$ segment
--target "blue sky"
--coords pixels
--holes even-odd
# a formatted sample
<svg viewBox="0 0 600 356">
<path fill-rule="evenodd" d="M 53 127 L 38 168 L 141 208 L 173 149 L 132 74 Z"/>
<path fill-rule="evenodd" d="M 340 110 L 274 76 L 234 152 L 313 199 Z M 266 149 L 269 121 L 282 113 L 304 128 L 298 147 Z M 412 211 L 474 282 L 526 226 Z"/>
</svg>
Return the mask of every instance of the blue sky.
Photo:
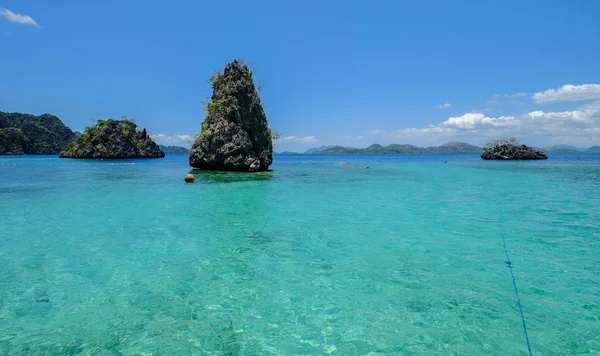
<svg viewBox="0 0 600 356">
<path fill-rule="evenodd" d="M 283 136 L 276 144 L 276 150 L 302 150 L 315 146 L 335 144 L 363 147 L 373 143 L 407 143 L 431 145 L 457 140 L 480 144 L 491 137 L 514 135 L 527 143 L 544 145 L 564 143 L 585 146 L 600 143 L 600 2 L 592 0 L 568 1 L 242 1 L 108 1 L 96 2 L 68 0 L 55 1 L 0 0 L 0 110 L 40 114 L 48 112 L 58 116 L 73 129 L 81 130 L 98 118 L 131 116 L 163 143 L 182 144 L 199 130 L 204 114 L 201 102 L 211 94 L 208 76 L 235 58 L 242 58 L 250 64 L 263 88 L 261 94 L 271 126 Z"/>
</svg>

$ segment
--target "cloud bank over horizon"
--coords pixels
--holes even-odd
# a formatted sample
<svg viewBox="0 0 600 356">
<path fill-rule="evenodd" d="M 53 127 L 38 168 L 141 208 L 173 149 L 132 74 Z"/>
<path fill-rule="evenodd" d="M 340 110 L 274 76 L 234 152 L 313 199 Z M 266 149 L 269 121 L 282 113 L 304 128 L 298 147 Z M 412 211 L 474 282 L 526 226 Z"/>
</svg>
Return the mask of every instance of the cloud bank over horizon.
<svg viewBox="0 0 600 356">
<path fill-rule="evenodd" d="M 432 123 L 423 127 L 412 127 L 399 129 L 389 132 L 378 129 L 366 131 L 372 135 L 385 135 L 390 138 L 404 142 L 438 144 L 450 141 L 464 141 L 477 144 L 481 144 L 492 138 L 514 136 L 532 144 L 556 144 L 595 145 L 600 144 L 600 84 L 592 84 L 574 85 L 568 84 L 558 88 L 535 93 L 531 97 L 534 104 L 569 103 L 579 101 L 590 101 L 586 103 L 581 103 L 571 110 L 547 111 L 541 108 L 510 115 L 489 116 L 485 110 L 477 110 L 458 116 L 451 116 L 446 120 L 439 123 Z M 523 98 L 527 95 L 524 91 L 513 94 L 494 94 L 496 98 L 501 97 L 514 99 Z"/>
</svg>

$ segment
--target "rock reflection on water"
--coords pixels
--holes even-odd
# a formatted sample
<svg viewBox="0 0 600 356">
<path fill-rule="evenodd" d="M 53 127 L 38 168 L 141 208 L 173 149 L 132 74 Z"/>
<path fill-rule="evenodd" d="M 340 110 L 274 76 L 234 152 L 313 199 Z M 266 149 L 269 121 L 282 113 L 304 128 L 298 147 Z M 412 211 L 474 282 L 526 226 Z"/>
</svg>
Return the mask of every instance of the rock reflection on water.
<svg viewBox="0 0 600 356">
<path fill-rule="evenodd" d="M 190 173 L 194 175 L 197 183 L 211 184 L 258 181 L 270 181 L 273 177 L 273 172 L 271 171 L 250 173 L 244 172 L 224 172 L 210 171 L 192 170 Z"/>
</svg>

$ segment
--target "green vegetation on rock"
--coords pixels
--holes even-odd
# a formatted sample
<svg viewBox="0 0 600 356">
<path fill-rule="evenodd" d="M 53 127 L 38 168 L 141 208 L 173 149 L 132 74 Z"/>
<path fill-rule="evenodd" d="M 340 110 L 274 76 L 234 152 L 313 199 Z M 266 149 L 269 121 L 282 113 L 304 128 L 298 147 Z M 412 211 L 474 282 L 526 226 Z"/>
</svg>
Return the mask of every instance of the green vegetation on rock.
<svg viewBox="0 0 600 356">
<path fill-rule="evenodd" d="M 12 113 L 0 112 L 0 154 L 7 155 L 36 154 L 57 154 L 65 148 L 77 136 L 57 117 L 49 114 L 45 114 L 40 116 L 18 113 Z"/>
<path fill-rule="evenodd" d="M 96 125 L 89 127 L 60 154 L 60 158 L 162 158 L 165 154 L 155 142 L 150 138 L 145 129 L 139 131 L 136 124 L 133 120 L 123 117 L 123 120 L 98 120 Z"/>
</svg>

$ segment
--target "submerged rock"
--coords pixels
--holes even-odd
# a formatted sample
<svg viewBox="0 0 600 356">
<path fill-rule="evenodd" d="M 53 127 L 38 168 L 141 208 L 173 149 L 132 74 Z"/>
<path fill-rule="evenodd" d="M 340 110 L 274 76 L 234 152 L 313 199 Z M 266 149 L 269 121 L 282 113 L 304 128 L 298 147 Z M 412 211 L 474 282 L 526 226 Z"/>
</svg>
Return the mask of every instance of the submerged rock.
<svg viewBox="0 0 600 356">
<path fill-rule="evenodd" d="M 207 115 L 202 124 L 202 131 L 197 137 L 190 150 L 189 163 L 192 167 L 204 170 L 254 172 L 267 170 L 272 162 L 272 135 L 257 91 L 254 84 L 252 74 L 246 65 L 236 60 L 226 66 L 222 72 L 211 75 L 213 90 L 211 101 L 207 106 Z"/>
<path fill-rule="evenodd" d="M 166 155 L 155 142 L 150 138 L 145 129 L 138 131 L 135 123 L 131 120 L 125 118 L 122 120 L 99 120 L 95 126 L 91 127 L 87 127 L 84 133 L 68 145 L 66 149 L 60 155 L 61 158 L 88 158 L 92 159 L 103 158 L 161 158 Z"/>
<path fill-rule="evenodd" d="M 548 156 L 543 152 L 528 146 L 516 143 L 503 143 L 484 148 L 481 158 L 487 160 L 541 160 L 548 159 Z"/>
</svg>

